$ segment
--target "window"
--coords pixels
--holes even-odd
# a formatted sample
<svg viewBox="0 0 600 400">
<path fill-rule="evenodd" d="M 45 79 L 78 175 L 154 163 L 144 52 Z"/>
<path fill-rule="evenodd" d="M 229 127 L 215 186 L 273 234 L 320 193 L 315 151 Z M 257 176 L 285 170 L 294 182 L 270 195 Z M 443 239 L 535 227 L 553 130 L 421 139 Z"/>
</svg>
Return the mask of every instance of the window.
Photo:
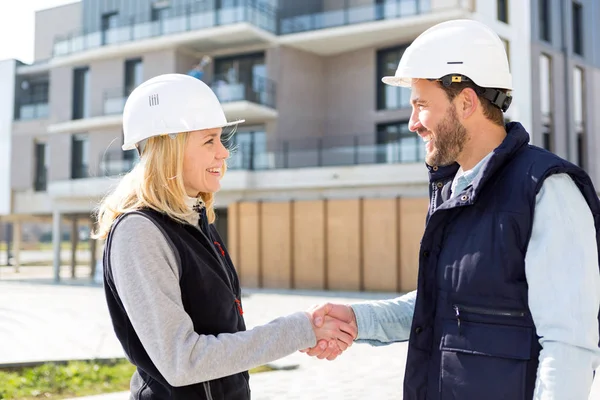
<svg viewBox="0 0 600 400">
<path fill-rule="evenodd" d="M 504 45 L 505 49 L 505 50 L 509 64 L 510 66 L 510 44 L 508 40 L 503 38 L 501 39 Z"/>
<path fill-rule="evenodd" d="M 90 103 L 89 99 L 90 91 L 89 72 L 89 68 L 85 67 L 83 68 L 78 68 L 74 70 L 73 89 L 73 98 L 72 111 L 73 119 L 80 119 L 90 117 L 89 107 L 90 109 Z"/>
<path fill-rule="evenodd" d="M 114 34 L 114 29 L 118 27 L 118 12 L 112 12 L 102 15 L 101 30 L 102 28 L 102 44 L 104 45 L 109 44 L 114 42 L 116 38 Z"/>
<path fill-rule="evenodd" d="M 540 100 L 541 122 L 543 127 L 542 138 L 544 148 L 553 152 L 552 117 L 552 98 L 551 83 L 552 79 L 551 58 L 545 54 L 541 54 L 539 60 L 540 66 L 539 70 L 540 84 Z"/>
<path fill-rule="evenodd" d="M 381 82 L 381 77 L 394 75 L 405 48 L 405 46 L 388 49 L 380 50 L 377 54 L 377 110 L 405 108 L 410 106 L 410 89 L 406 88 L 387 85 Z"/>
<path fill-rule="evenodd" d="M 551 23 L 550 0 L 539 0 L 539 17 L 540 39 L 549 42 L 551 41 Z"/>
<path fill-rule="evenodd" d="M 72 137 L 71 171 L 72 171 L 71 175 L 72 179 L 77 179 L 89 177 L 89 139 L 87 134 L 77 134 Z"/>
<path fill-rule="evenodd" d="M 575 67 L 573 71 L 573 90 L 574 116 L 575 132 L 577 139 L 577 163 L 582 168 L 586 168 L 586 158 L 585 153 L 586 143 L 584 119 L 585 119 L 585 109 L 584 74 L 583 69 L 579 67 Z"/>
<path fill-rule="evenodd" d="M 247 126 L 244 130 L 236 132 L 234 136 L 230 139 L 232 142 L 226 144 L 227 147 L 232 147 L 236 150 L 232 151 L 230 164 L 233 169 L 256 170 L 269 168 L 271 163 L 269 161 L 267 152 L 266 133 L 263 126 L 258 126 L 254 128 Z"/>
<path fill-rule="evenodd" d="M 49 84 L 46 80 L 34 81 L 24 80 L 21 84 L 20 107 L 15 108 L 16 118 L 25 120 L 26 119 L 31 119 L 44 118 L 48 117 L 48 100 Z"/>
<path fill-rule="evenodd" d="M 574 53 L 579 55 L 583 55 L 583 38 L 582 5 L 576 2 L 572 2 L 572 31 L 573 49 Z"/>
<path fill-rule="evenodd" d="M 508 0 L 497 0 L 497 18 L 498 20 L 503 22 L 508 23 Z"/>
<path fill-rule="evenodd" d="M 408 130 L 408 121 L 402 121 L 391 123 L 377 125 L 377 150 L 376 161 L 379 163 L 412 163 L 424 161 L 425 156 L 425 147 L 421 138 L 416 134 Z"/>
<path fill-rule="evenodd" d="M 132 59 L 125 62 L 125 89 L 124 95 L 125 97 L 129 96 L 134 89 L 143 82 L 143 64 L 141 59 Z"/>
<path fill-rule="evenodd" d="M 45 191 L 47 186 L 47 175 L 49 160 L 49 146 L 45 143 L 36 143 L 34 153 L 35 151 L 35 166 L 34 189 L 37 191 Z"/>
<path fill-rule="evenodd" d="M 222 102 L 245 100 L 266 105 L 272 94 L 266 84 L 266 66 L 264 53 L 250 54 L 216 59 L 215 62 L 213 89 Z"/>
</svg>

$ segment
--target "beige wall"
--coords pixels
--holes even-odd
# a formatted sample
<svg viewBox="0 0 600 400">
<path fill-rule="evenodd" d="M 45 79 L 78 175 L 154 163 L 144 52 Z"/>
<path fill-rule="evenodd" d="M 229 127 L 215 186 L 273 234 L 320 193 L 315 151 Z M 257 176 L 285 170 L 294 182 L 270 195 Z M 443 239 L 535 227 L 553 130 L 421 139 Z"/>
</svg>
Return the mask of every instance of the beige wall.
<svg viewBox="0 0 600 400">
<path fill-rule="evenodd" d="M 52 8 L 36 12 L 35 19 L 35 37 L 34 60 L 39 61 L 49 59 L 53 54 L 53 48 L 55 39 L 57 35 L 63 35 L 80 30 L 82 24 L 81 17 L 82 15 L 81 2 L 78 2 Z"/>
<path fill-rule="evenodd" d="M 122 89 L 124 85 L 124 68 L 125 60 L 120 58 L 113 58 L 94 62 L 90 64 L 90 85 L 91 89 L 90 98 L 90 111 L 92 116 L 100 116 L 104 115 L 104 98 L 106 91 L 111 91 L 111 95 L 116 90 Z"/>
<path fill-rule="evenodd" d="M 158 75 L 168 73 L 172 73 L 176 71 L 177 64 L 176 61 L 176 49 L 169 49 L 161 51 L 143 54 L 144 74 L 144 81 Z"/>
<path fill-rule="evenodd" d="M 73 67 L 58 67 L 50 70 L 49 101 L 49 110 L 50 114 L 49 123 L 57 123 L 71 120 L 72 116 L 73 81 Z"/>
<path fill-rule="evenodd" d="M 34 173 L 34 135 L 20 135 L 12 137 L 11 166 L 11 187 L 15 190 L 26 190 L 33 187 Z"/>
<path fill-rule="evenodd" d="M 261 253 L 262 269 L 262 286 L 268 288 L 290 288 L 292 276 L 292 245 L 291 240 L 292 228 L 291 224 L 292 218 L 292 207 L 290 202 L 284 203 L 262 203 L 260 218 L 261 245 L 260 249 Z"/>
<path fill-rule="evenodd" d="M 71 134 L 55 134 L 49 136 L 48 140 L 50 156 L 50 161 L 48 173 L 48 181 L 71 179 Z"/>
<path fill-rule="evenodd" d="M 270 51 L 278 54 L 279 69 L 272 73 L 272 69 L 268 66 L 271 76 L 277 83 L 278 136 L 285 139 L 301 138 L 309 136 L 322 136 L 325 118 L 324 67 L 323 57 L 287 47 L 280 47 Z"/>
<path fill-rule="evenodd" d="M 325 228 L 325 202 L 319 200 L 315 201 L 304 201 L 294 202 L 293 211 L 293 266 L 294 264 L 293 277 L 294 287 L 298 289 L 310 289 L 315 290 L 324 288 L 326 284 L 326 271 L 325 267 L 326 259 Z"/>
<path fill-rule="evenodd" d="M 289 288 L 302 289 L 329 290 L 405 292 L 416 289 L 419 250 L 428 204 L 428 198 L 384 198 L 380 199 L 319 200 L 290 202 L 236 203 L 229 206 L 228 219 L 228 246 L 240 275 L 242 285 L 247 287 Z"/>
</svg>

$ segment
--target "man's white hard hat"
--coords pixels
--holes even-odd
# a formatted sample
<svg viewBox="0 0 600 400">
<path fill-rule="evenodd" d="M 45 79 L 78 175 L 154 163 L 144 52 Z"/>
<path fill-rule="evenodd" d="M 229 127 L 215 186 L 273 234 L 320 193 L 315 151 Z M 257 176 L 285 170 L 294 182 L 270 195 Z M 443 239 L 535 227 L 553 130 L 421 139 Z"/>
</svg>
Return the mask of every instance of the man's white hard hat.
<svg viewBox="0 0 600 400">
<path fill-rule="evenodd" d="M 172 73 L 157 76 L 146 81 L 133 90 L 126 102 L 123 114 L 123 129 L 124 139 L 123 150 L 131 150 L 136 148 L 139 143 L 151 137 L 168 134 L 174 134 L 192 131 L 227 127 L 244 122 L 244 120 L 228 122 L 222 107 L 217 97 L 210 87 L 197 78 L 188 75 Z"/>
<path fill-rule="evenodd" d="M 512 90 L 512 78 L 504 44 L 497 34 L 485 24 L 473 20 L 464 19 L 448 21 L 438 24 L 428 29 L 418 36 L 405 51 L 399 63 L 395 76 L 382 77 L 382 81 L 387 85 L 411 87 L 412 79 L 427 79 L 436 80 L 449 75 L 463 76 L 467 77 L 477 85 L 483 88 L 490 88 Z"/>
</svg>

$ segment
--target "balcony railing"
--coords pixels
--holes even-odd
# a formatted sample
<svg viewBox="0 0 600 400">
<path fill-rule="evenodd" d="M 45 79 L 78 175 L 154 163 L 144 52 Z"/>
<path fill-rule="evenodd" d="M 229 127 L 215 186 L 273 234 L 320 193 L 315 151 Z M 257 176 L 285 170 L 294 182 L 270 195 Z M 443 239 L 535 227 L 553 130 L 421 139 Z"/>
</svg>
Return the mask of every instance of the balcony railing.
<svg viewBox="0 0 600 400">
<path fill-rule="evenodd" d="M 117 88 L 104 91 L 103 96 L 103 115 L 111 115 L 122 114 L 129 93 L 126 89 L 122 88 Z"/>
<path fill-rule="evenodd" d="M 376 4 L 350 7 L 290 17 L 281 19 L 279 33 L 283 35 L 288 34 L 322 29 L 350 25 L 360 23 L 413 16 L 431 12 L 431 0 L 387 0 Z M 452 8 L 459 7 L 458 1 Z"/>
<path fill-rule="evenodd" d="M 134 150 L 124 152 L 120 150 L 111 150 L 104 153 L 101 156 L 99 164 L 99 170 L 97 175 L 106 177 L 122 175 L 132 170 L 138 160 L 137 152 Z"/>
<path fill-rule="evenodd" d="M 311 138 L 287 140 L 281 140 L 269 143 L 265 146 L 259 146 L 254 143 L 240 145 L 236 148 L 232 149 L 228 167 L 232 169 L 255 170 L 294 168 L 360 165 L 369 164 L 390 164 L 423 162 L 425 155 L 425 147 L 419 137 L 415 135 L 405 135 L 385 143 L 376 143 L 376 135 L 340 135 L 317 138 Z"/>
<path fill-rule="evenodd" d="M 213 79 L 210 85 L 212 89 L 222 103 L 238 101 L 247 101 L 267 106 L 271 108 L 275 108 L 276 85 L 275 82 L 265 77 L 257 76 L 252 77 L 251 81 L 243 80 L 230 81 L 225 75 L 216 75 Z"/>
<path fill-rule="evenodd" d="M 234 147 L 231 151 L 231 155 L 227 163 L 230 170 L 262 170 L 321 167 L 382 164 L 419 163 L 424 161 L 425 153 L 425 147 L 421 139 L 416 135 L 402 135 L 396 140 L 385 143 L 376 143 L 374 135 L 339 135 L 320 138 L 310 138 L 273 141 L 266 146 L 255 143 L 245 143 Z M 99 163 L 98 177 L 106 177 L 122 175 L 132 170 L 139 159 L 134 150 L 127 152 L 119 150 L 112 150 L 102 154 Z"/>
<path fill-rule="evenodd" d="M 46 102 L 42 102 L 38 103 L 20 104 L 19 111 L 18 120 L 30 120 L 48 118 L 49 114 L 49 104 Z"/>
<path fill-rule="evenodd" d="M 207 6 L 207 2 L 201 2 L 191 3 L 185 6 L 168 8 L 164 10 L 164 17 L 153 21 L 148 18 L 149 14 L 132 15 L 125 21 L 120 21 L 117 27 L 93 32 L 83 32 L 79 31 L 55 38 L 54 49 L 54 56 L 62 56 L 113 44 L 129 42 L 138 40 L 232 24 L 243 22 L 247 22 L 272 33 L 276 33 L 277 23 L 277 9 L 269 4 L 255 0 L 242 0 L 240 6 L 216 9 Z"/>
</svg>

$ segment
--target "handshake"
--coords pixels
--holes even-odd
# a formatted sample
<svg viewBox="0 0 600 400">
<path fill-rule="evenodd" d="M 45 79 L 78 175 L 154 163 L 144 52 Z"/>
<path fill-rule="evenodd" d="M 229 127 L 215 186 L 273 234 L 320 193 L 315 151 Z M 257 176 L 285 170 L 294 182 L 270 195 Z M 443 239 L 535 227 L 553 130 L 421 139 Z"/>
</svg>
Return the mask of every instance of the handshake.
<svg viewBox="0 0 600 400">
<path fill-rule="evenodd" d="M 299 350 L 311 356 L 315 356 L 320 359 L 334 360 L 353 343 L 357 336 L 358 332 L 356 318 L 353 310 L 349 305 L 326 303 L 326 304 L 313 307 L 307 313 L 312 323 L 317 340 L 316 346 L 312 348 Z"/>
</svg>

